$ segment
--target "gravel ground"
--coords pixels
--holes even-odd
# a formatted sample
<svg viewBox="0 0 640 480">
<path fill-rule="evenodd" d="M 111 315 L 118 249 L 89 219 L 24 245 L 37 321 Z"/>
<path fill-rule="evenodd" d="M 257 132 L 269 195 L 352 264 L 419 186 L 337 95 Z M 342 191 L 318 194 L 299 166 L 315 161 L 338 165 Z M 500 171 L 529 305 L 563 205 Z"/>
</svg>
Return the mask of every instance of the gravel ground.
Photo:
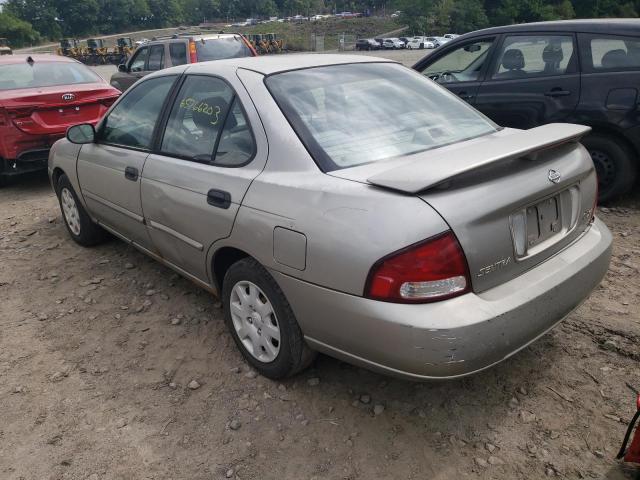
<svg viewBox="0 0 640 480">
<path fill-rule="evenodd" d="M 259 377 L 246 366 L 226 330 L 215 298 L 116 239 L 96 248 L 83 249 L 72 242 L 65 231 L 56 200 L 44 176 L 31 176 L 0 190 L 0 468 L 0 480 L 241 479 L 429 479 L 634 478 L 634 473 L 613 460 L 634 407 L 634 391 L 640 390 L 640 193 L 598 211 L 615 235 L 614 254 L 609 274 L 588 300 L 553 331 L 511 359 L 483 373 L 457 381 L 418 384 L 387 378 L 321 355 L 309 371 L 281 383 Z"/>
</svg>

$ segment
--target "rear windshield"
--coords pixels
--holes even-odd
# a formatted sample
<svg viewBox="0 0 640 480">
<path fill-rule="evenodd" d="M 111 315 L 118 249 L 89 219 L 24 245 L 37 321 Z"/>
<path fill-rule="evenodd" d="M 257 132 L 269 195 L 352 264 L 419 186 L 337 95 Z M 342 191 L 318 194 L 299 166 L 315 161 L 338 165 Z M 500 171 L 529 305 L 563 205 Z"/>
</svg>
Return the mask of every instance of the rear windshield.
<svg viewBox="0 0 640 480">
<path fill-rule="evenodd" d="M 226 37 L 196 40 L 196 44 L 197 58 L 199 62 L 224 59 L 245 57 L 253 55 L 250 50 L 242 39 L 238 35 L 233 37 Z"/>
<path fill-rule="evenodd" d="M 0 66 L 0 90 L 5 90 L 77 84 L 102 82 L 101 78 L 83 65 L 75 63 L 59 62 L 36 62 L 31 65 L 25 61 L 25 63 L 15 64 L 6 64 Z"/>
<path fill-rule="evenodd" d="M 457 97 L 431 81 L 407 68 L 391 63 L 363 63 L 312 68 L 272 75 L 266 79 L 267 86 L 294 129 L 323 171 L 330 171 L 416 153 L 495 132 L 498 127 Z"/>
</svg>

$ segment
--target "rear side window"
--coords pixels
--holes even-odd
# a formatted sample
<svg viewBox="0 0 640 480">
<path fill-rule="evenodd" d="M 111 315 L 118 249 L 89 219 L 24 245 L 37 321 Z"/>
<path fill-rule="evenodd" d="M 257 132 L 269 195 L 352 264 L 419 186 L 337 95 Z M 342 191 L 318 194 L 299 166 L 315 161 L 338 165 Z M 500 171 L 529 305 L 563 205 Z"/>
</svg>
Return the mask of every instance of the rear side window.
<svg viewBox="0 0 640 480">
<path fill-rule="evenodd" d="M 170 56 L 172 65 L 175 66 L 185 64 L 187 63 L 187 51 L 185 43 L 170 43 L 169 46 Z"/>
<path fill-rule="evenodd" d="M 569 35 L 519 35 L 506 37 L 500 51 L 495 71 L 492 76 L 493 79 L 510 79 L 525 78 L 537 76 L 548 76 L 565 74 L 569 69 L 574 52 L 574 46 L 573 37 Z"/>
<path fill-rule="evenodd" d="M 196 46 L 197 58 L 199 62 L 224 59 L 245 57 L 252 56 L 252 53 L 240 36 L 234 36 L 232 37 L 225 37 L 197 40 L 195 42 Z"/>
<path fill-rule="evenodd" d="M 150 149 L 154 129 L 164 102 L 175 80 L 176 76 L 165 76 L 144 81 L 125 93 L 120 101 L 109 114 L 103 123 L 98 137 L 101 142 L 116 145 L 141 149 Z"/>
<path fill-rule="evenodd" d="M 161 149 L 164 154 L 218 166 L 233 167 L 244 165 L 253 157 L 255 146 L 251 130 L 239 101 L 235 96 L 235 92 L 223 81 L 217 78 L 204 76 L 191 76 L 186 79 L 173 105 L 164 135 Z"/>
<path fill-rule="evenodd" d="M 212 162 L 215 145 L 233 99 L 233 91 L 226 83 L 219 79 L 205 76 L 191 76 L 186 79 L 173 105 L 164 135 L 161 149 L 163 153 L 202 162 L 208 163 Z"/>
<path fill-rule="evenodd" d="M 153 45 L 150 50 L 148 64 L 148 71 L 155 71 L 160 70 L 164 68 L 164 45 Z"/>
<path fill-rule="evenodd" d="M 590 36 L 588 42 L 590 53 L 590 59 L 594 71 L 611 71 L 629 69 L 636 69 L 640 68 L 640 39 L 631 37 L 609 36 Z"/>
</svg>

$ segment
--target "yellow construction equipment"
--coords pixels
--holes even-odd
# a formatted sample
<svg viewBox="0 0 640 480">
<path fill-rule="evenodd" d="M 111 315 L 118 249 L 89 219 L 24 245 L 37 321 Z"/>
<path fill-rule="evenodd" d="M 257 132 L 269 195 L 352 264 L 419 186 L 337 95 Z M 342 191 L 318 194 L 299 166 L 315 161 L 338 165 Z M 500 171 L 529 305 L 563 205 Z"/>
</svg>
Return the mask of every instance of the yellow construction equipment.
<svg viewBox="0 0 640 480">
<path fill-rule="evenodd" d="M 0 55 L 10 55 L 12 54 L 12 50 L 10 47 L 6 38 L 0 38 Z"/>
</svg>

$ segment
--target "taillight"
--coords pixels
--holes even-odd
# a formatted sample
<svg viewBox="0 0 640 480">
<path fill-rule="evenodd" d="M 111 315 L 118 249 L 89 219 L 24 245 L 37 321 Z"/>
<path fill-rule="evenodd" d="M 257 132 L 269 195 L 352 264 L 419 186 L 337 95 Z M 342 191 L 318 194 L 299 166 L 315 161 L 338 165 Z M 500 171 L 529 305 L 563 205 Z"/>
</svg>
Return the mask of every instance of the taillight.
<svg viewBox="0 0 640 480">
<path fill-rule="evenodd" d="M 365 289 L 365 296 L 372 299 L 400 303 L 422 303 L 438 301 L 470 292 L 470 282 L 468 266 L 463 251 L 453 233 L 449 231 L 394 253 L 378 261 L 370 271 Z"/>
<path fill-rule="evenodd" d="M 189 42 L 189 47 L 190 63 L 197 63 L 197 51 L 195 41 L 191 40 Z"/>
</svg>

